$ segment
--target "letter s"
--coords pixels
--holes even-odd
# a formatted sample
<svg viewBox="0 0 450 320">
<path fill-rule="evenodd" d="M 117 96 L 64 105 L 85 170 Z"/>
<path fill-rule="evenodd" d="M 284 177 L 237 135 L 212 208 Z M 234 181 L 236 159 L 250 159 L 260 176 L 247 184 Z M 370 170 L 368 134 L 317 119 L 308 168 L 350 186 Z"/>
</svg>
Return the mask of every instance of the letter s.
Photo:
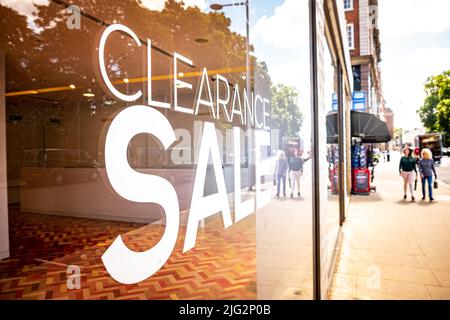
<svg viewBox="0 0 450 320">
<path fill-rule="evenodd" d="M 106 136 L 105 157 L 106 173 L 114 190 L 125 199 L 136 202 L 150 202 L 160 204 L 166 213 L 166 226 L 163 236 L 155 246 L 143 252 L 136 252 L 127 248 L 120 234 L 102 256 L 102 260 L 109 274 L 117 281 L 124 284 L 130 284 L 139 282 L 151 276 L 161 268 L 170 256 L 175 245 L 178 234 L 179 222 L 179 207 L 177 194 L 172 184 L 162 177 L 138 172 L 129 166 L 127 155 L 127 150 L 129 142 L 134 136 L 140 133 L 149 133 L 159 139 L 166 150 L 176 139 L 174 131 L 168 120 L 158 111 L 148 106 L 136 105 L 122 110 L 113 120 Z"/>
</svg>

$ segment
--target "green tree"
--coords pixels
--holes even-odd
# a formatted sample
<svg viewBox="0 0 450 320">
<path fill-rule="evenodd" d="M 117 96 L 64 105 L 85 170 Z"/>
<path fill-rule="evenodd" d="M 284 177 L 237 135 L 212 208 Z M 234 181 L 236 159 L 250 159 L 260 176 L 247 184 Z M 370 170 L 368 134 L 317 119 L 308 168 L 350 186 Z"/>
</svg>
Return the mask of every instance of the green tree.
<svg viewBox="0 0 450 320">
<path fill-rule="evenodd" d="M 425 84 L 425 91 L 427 95 L 425 99 L 424 104 L 418 111 L 418 113 L 422 121 L 428 132 L 441 132 L 446 133 L 450 132 L 450 70 L 448 70 L 437 76 L 430 76 Z"/>
<path fill-rule="evenodd" d="M 280 129 L 280 137 L 291 136 L 298 136 L 301 126 L 302 126 L 303 116 L 298 105 L 298 100 L 299 92 L 294 87 L 281 84 L 278 84 L 271 87 L 272 95 L 272 115 L 273 127 Z"/>
</svg>

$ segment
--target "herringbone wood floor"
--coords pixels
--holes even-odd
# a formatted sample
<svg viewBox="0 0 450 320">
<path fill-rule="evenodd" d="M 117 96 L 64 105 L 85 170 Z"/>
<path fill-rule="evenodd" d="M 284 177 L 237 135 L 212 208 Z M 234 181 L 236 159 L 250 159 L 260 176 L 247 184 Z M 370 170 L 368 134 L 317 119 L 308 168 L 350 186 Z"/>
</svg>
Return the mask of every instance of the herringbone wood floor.
<svg viewBox="0 0 450 320">
<path fill-rule="evenodd" d="M 16 217 L 11 220 L 11 259 L 0 261 L 0 299 L 256 299 L 256 252 L 254 215 L 224 230 L 220 215 L 207 220 L 205 229 L 199 229 L 195 248 L 182 254 L 185 228 L 180 226 L 178 241 L 174 251 L 162 269 L 151 277 L 137 284 L 125 285 L 118 283 L 108 275 L 101 261 L 101 255 L 118 234 L 122 234 L 124 241 L 131 250 L 142 251 L 148 249 L 158 241 L 164 230 L 164 226 L 155 224 L 144 225 L 122 222 L 72 218 L 20 213 L 16 212 Z M 68 290 L 67 283 L 67 265 L 78 265 L 81 269 L 81 289 Z"/>
</svg>

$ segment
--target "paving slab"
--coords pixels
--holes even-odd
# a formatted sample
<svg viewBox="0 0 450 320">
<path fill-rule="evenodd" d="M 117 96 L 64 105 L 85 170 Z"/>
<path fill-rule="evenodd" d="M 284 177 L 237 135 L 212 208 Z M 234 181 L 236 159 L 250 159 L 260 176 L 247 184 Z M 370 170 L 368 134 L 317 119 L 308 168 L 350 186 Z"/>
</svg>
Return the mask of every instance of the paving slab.
<svg viewBox="0 0 450 320">
<path fill-rule="evenodd" d="M 436 202 L 422 201 L 420 180 L 415 195 L 416 201 L 412 202 L 409 196 L 407 200 L 403 200 L 402 181 L 398 173 L 400 154 L 392 152 L 390 162 L 381 162 L 375 169 L 374 183 L 378 191 L 368 196 L 352 196 L 343 229 L 342 243 L 332 284 L 328 298 L 335 299 L 450 299 L 450 185 L 439 179 L 439 188 L 434 190 Z"/>
</svg>

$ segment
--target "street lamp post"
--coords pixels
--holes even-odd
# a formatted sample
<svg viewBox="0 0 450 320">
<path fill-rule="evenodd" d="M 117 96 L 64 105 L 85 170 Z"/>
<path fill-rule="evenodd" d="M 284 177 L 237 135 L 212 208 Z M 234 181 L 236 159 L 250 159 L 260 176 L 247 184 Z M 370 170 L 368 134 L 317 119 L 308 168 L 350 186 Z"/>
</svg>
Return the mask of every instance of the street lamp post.
<svg viewBox="0 0 450 320">
<path fill-rule="evenodd" d="M 217 11 L 230 6 L 240 6 L 244 5 L 246 9 L 246 87 L 247 97 L 251 96 L 251 85 L 250 78 L 251 80 L 250 67 L 250 56 L 249 51 L 250 47 L 249 32 L 249 0 L 245 0 L 244 2 L 231 3 L 227 4 L 211 4 L 210 7 L 213 10 Z M 253 190 L 253 185 L 254 181 L 253 176 L 254 167 L 251 153 L 251 147 L 254 141 L 253 132 L 251 125 L 251 121 L 247 121 L 247 129 L 249 139 L 248 143 L 249 149 L 249 190 Z M 237 160 L 240 161 L 240 159 Z"/>
<path fill-rule="evenodd" d="M 217 11 L 223 9 L 223 7 L 234 6 L 238 6 L 245 5 L 246 9 L 246 86 L 247 94 L 251 93 L 250 92 L 250 57 L 249 50 L 250 46 L 249 39 L 249 0 L 247 0 L 244 2 L 225 4 L 211 4 L 210 7 L 213 10 Z"/>
</svg>

